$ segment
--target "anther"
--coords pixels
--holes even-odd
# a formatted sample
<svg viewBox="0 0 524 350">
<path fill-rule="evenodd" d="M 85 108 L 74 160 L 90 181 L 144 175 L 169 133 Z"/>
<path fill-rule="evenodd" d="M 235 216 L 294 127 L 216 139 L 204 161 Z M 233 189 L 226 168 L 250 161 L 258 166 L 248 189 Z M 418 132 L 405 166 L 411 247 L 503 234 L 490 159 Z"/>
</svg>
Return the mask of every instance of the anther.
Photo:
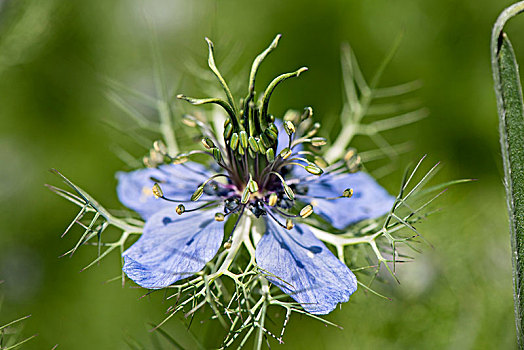
<svg viewBox="0 0 524 350">
<path fill-rule="evenodd" d="M 196 191 L 192 194 L 191 199 L 192 201 L 196 201 L 202 197 L 204 190 L 204 186 L 199 186 Z"/>
<path fill-rule="evenodd" d="M 158 184 L 159 183 L 155 183 L 152 189 L 153 194 L 156 199 L 163 197 L 163 192 L 161 188 Z"/>
<path fill-rule="evenodd" d="M 246 185 L 246 187 L 243 191 L 241 197 L 241 203 L 244 204 L 248 203 L 248 202 L 250 198 L 250 192 L 248 187 Z"/>
<path fill-rule="evenodd" d="M 183 204 L 179 204 L 176 208 L 176 212 L 178 215 L 182 215 L 185 211 L 185 206 Z"/>
<path fill-rule="evenodd" d="M 251 135 L 248 139 L 249 146 L 251 150 L 255 153 L 257 153 L 259 150 L 259 148 L 255 138 L 252 136 Z"/>
<path fill-rule="evenodd" d="M 189 158 L 188 157 L 184 155 L 179 155 L 181 156 L 176 157 L 172 160 L 172 164 L 178 165 L 176 164 L 182 164 L 188 161 Z"/>
<path fill-rule="evenodd" d="M 247 187 L 251 193 L 253 193 L 257 192 L 259 188 L 257 182 L 255 181 L 250 177 L 250 179 L 247 185 Z"/>
<path fill-rule="evenodd" d="M 232 134 L 233 129 L 233 125 L 230 123 L 224 127 L 224 139 L 226 139 L 226 140 L 230 138 Z"/>
<path fill-rule="evenodd" d="M 287 147 L 283 149 L 280 153 L 281 154 L 279 154 L 281 158 L 286 159 L 292 154 L 292 152 L 290 148 Z"/>
<path fill-rule="evenodd" d="M 264 131 L 264 135 L 266 135 L 270 140 L 274 141 L 278 139 L 278 130 L 276 133 L 273 129 L 269 127 Z M 270 124 L 273 125 L 275 124 Z"/>
<path fill-rule="evenodd" d="M 275 206 L 278 200 L 278 195 L 275 193 L 271 193 L 271 195 L 269 197 L 268 204 L 273 207 L 274 206 Z"/>
<path fill-rule="evenodd" d="M 314 175 L 321 175 L 323 172 L 323 170 L 319 167 L 314 164 L 311 163 L 306 166 L 305 165 L 305 170 Z"/>
<path fill-rule="evenodd" d="M 348 198 L 352 197 L 352 196 L 354 192 L 352 188 L 348 188 L 344 190 L 342 196 Z"/>
<path fill-rule="evenodd" d="M 202 139 L 202 143 L 206 149 L 211 149 L 216 147 L 212 140 L 210 138 L 206 137 Z"/>
<path fill-rule="evenodd" d="M 267 150 L 266 147 L 265 147 L 260 139 L 257 140 L 257 145 L 260 152 L 260 153 L 265 154 Z"/>
<path fill-rule="evenodd" d="M 229 240 L 225 242 L 223 246 L 224 249 L 230 249 L 232 245 L 232 241 L 231 243 Z"/>
<path fill-rule="evenodd" d="M 324 158 L 320 156 L 315 156 L 314 161 L 315 164 L 321 168 L 327 167 L 328 165 L 328 164 Z"/>
<path fill-rule="evenodd" d="M 268 148 L 266 152 L 266 157 L 268 162 L 273 162 L 275 158 L 273 149 L 272 148 Z"/>
<path fill-rule="evenodd" d="M 230 141 L 230 146 L 232 150 L 236 150 L 238 146 L 239 141 L 239 137 L 237 133 L 236 132 L 232 134 Z"/>
<path fill-rule="evenodd" d="M 313 212 L 313 206 L 311 205 L 306 205 L 306 206 L 302 208 L 299 214 L 302 218 L 306 218 L 312 214 Z"/>
<path fill-rule="evenodd" d="M 191 127 L 195 127 L 197 125 L 195 121 L 189 118 L 187 117 L 189 116 L 184 116 L 182 119 L 182 121 L 186 126 Z"/>
<path fill-rule="evenodd" d="M 154 150 L 161 154 L 166 154 L 167 152 L 167 148 L 165 144 L 160 140 L 156 140 L 155 142 L 154 140 L 153 146 Z"/>
<path fill-rule="evenodd" d="M 221 153 L 219 149 L 217 148 L 212 148 L 212 153 L 214 158 L 217 163 L 220 163 L 222 159 Z"/>
<path fill-rule="evenodd" d="M 241 131 L 239 137 L 240 135 L 240 146 L 244 149 L 246 149 L 248 146 L 248 139 L 246 131 L 242 130 L 244 131 Z"/>
<path fill-rule="evenodd" d="M 164 155 L 158 152 L 154 149 L 151 149 L 150 152 L 149 157 L 152 162 L 156 164 L 162 164 L 164 161 Z"/>
<path fill-rule="evenodd" d="M 311 144 L 316 147 L 318 147 L 322 146 L 326 144 L 326 139 L 322 137 L 313 137 L 311 140 Z"/>
<path fill-rule="evenodd" d="M 286 218 L 286 229 L 290 230 L 294 227 L 294 223 L 293 223 L 292 219 L 288 218 L 287 220 Z"/>
<path fill-rule="evenodd" d="M 152 163 L 150 158 L 146 156 L 144 156 L 142 160 L 144 165 L 148 168 L 155 168 L 156 166 Z"/>
<path fill-rule="evenodd" d="M 217 212 L 215 215 L 215 219 L 217 222 L 221 222 L 225 220 L 225 215 L 223 213 Z"/>
<path fill-rule="evenodd" d="M 294 124 L 290 121 L 285 121 L 284 124 L 284 128 L 287 134 L 290 136 L 296 131 Z"/>
</svg>

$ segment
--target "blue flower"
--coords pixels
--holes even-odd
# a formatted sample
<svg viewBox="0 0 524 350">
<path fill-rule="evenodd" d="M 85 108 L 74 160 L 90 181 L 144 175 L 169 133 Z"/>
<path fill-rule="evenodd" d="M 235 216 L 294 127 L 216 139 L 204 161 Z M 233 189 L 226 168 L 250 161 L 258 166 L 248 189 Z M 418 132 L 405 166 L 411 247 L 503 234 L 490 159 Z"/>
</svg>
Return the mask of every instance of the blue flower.
<svg viewBox="0 0 524 350">
<path fill-rule="evenodd" d="M 297 76 L 303 69 L 296 72 L 282 75 L 271 83 L 259 103 L 254 103 L 254 74 L 247 99 L 236 109 L 225 84 L 228 100 L 208 99 L 201 100 L 178 96 L 194 104 L 217 103 L 226 110 L 228 117 L 225 122 L 223 135 L 217 135 L 208 127 L 201 127 L 205 150 L 170 156 L 159 143 L 145 162 L 149 167 L 131 172 L 118 174 L 118 196 L 123 204 L 140 214 L 145 221 L 143 233 L 136 243 L 123 253 L 124 263 L 123 269 L 128 277 L 144 288 L 153 289 L 164 288 L 201 271 L 221 249 L 229 250 L 240 219 L 246 215 L 264 222 L 265 232 L 256 243 L 256 263 L 266 279 L 296 300 L 308 312 L 315 314 L 326 314 L 332 311 L 338 303 L 347 302 L 357 287 L 356 276 L 312 233 L 308 225 L 330 225 L 336 229 L 342 229 L 354 223 L 383 215 L 390 209 L 394 199 L 365 172 L 351 173 L 343 159 L 328 166 L 314 150 L 326 142 L 323 138 L 315 137 L 319 125 L 311 123 L 312 109 L 306 108 L 303 114 L 296 113 L 282 122 L 267 113 L 269 97 L 278 83 L 292 76 Z M 190 155 L 206 154 L 213 158 L 218 171 L 187 160 Z M 225 221 L 229 218 L 236 221 L 230 236 L 225 236 Z M 261 60 L 256 59 L 253 67 L 255 72 Z M 310 145 L 312 151 L 306 150 L 304 145 Z M 242 239 L 253 239 L 248 235 Z"/>
</svg>

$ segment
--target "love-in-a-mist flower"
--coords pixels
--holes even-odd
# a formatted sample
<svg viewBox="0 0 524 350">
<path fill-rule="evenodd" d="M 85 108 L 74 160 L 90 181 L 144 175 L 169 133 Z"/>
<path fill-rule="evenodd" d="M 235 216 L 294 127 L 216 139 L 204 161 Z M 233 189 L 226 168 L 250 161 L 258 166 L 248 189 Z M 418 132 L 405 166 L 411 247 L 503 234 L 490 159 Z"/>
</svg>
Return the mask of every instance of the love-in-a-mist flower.
<svg viewBox="0 0 524 350">
<path fill-rule="evenodd" d="M 261 275 L 301 304 L 305 311 L 315 314 L 328 314 L 339 303 L 348 301 L 350 296 L 357 288 L 356 276 L 310 231 L 310 225 L 327 225 L 339 230 L 359 221 L 380 216 L 389 211 L 394 199 L 367 174 L 358 170 L 355 159 L 350 150 L 345 158 L 328 166 L 317 150 L 327 142 L 317 135 L 320 125 L 312 121 L 312 109 L 307 107 L 303 113 L 289 112 L 281 121 L 268 113 L 270 97 L 278 84 L 289 78 L 299 76 L 306 68 L 280 75 L 271 82 L 259 100 L 255 93 L 255 77 L 261 61 L 276 47 L 279 35 L 271 45 L 255 59 L 251 71 L 247 96 L 237 105 L 226 83 L 214 63 L 212 43 L 208 40 L 209 50 L 209 64 L 225 91 L 227 99 L 194 99 L 181 95 L 177 96 L 196 105 L 211 103 L 221 106 L 227 113 L 223 129 L 219 131 L 195 118 L 186 119 L 202 132 L 202 149 L 175 155 L 169 154 L 161 142 L 156 142 L 149 156 L 144 159 L 147 168 L 126 173 L 119 173 L 118 195 L 123 204 L 139 213 L 145 221 L 142 237 L 124 252 L 124 271 L 128 277 L 144 288 L 153 289 L 165 288 L 200 271 L 222 250 L 234 250 L 247 239 L 255 249 L 256 263 Z M 207 154 L 211 161 L 209 166 L 189 161 L 190 156 Z M 244 228 L 243 219 L 250 216 L 250 226 Z M 228 218 L 232 223 L 225 233 Z"/>
</svg>

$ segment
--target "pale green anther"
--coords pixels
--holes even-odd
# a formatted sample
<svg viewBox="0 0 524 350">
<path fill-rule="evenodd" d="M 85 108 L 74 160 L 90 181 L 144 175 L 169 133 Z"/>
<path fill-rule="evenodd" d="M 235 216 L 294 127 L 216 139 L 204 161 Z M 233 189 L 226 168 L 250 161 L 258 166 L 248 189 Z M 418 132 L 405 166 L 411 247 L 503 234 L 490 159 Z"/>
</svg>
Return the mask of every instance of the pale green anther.
<svg viewBox="0 0 524 350">
<path fill-rule="evenodd" d="M 342 196 L 348 198 L 352 197 L 352 196 L 354 192 L 352 188 L 348 188 L 344 190 Z"/>
<path fill-rule="evenodd" d="M 191 127 L 196 127 L 197 123 L 195 121 L 191 119 L 186 116 L 185 115 L 182 119 L 182 121 L 186 126 Z"/>
<path fill-rule="evenodd" d="M 255 138 L 252 136 L 251 135 L 248 139 L 248 142 L 251 150 L 255 153 L 259 152 L 259 148 Z"/>
<path fill-rule="evenodd" d="M 202 143 L 206 149 L 211 149 L 216 147 L 212 140 L 210 138 L 206 137 L 202 139 Z"/>
<path fill-rule="evenodd" d="M 216 162 L 221 162 L 222 158 L 220 150 L 217 148 L 213 148 L 212 151 L 213 156 Z"/>
<path fill-rule="evenodd" d="M 254 159 L 256 158 L 257 153 L 253 152 L 251 148 L 247 148 L 248 153 L 251 158 Z"/>
<path fill-rule="evenodd" d="M 196 201 L 201 198 L 201 197 L 203 194 L 204 188 L 203 186 L 199 186 L 196 191 L 192 194 L 191 199 L 192 201 Z"/>
<path fill-rule="evenodd" d="M 262 133 L 260 136 L 260 138 L 263 144 L 266 148 L 270 148 L 272 145 L 272 141 L 269 139 L 265 133 Z"/>
<path fill-rule="evenodd" d="M 326 139 L 322 137 L 315 137 L 311 139 L 311 144 L 316 147 L 322 146 L 326 144 Z"/>
<path fill-rule="evenodd" d="M 328 166 L 328 164 L 324 158 L 320 156 L 315 156 L 314 163 L 321 168 L 324 168 Z"/>
<path fill-rule="evenodd" d="M 271 195 L 269 197 L 268 204 L 271 206 L 275 206 L 277 202 L 278 199 L 278 195 L 275 193 L 271 193 Z"/>
<path fill-rule="evenodd" d="M 145 156 L 144 156 L 142 160 L 143 164 L 148 168 L 153 168 L 157 167 L 153 163 L 149 157 Z"/>
<path fill-rule="evenodd" d="M 160 140 L 156 140 L 158 141 L 154 141 L 153 146 L 154 150 L 160 153 L 161 154 L 166 154 L 167 152 L 167 148 L 165 144 Z"/>
<path fill-rule="evenodd" d="M 271 123 L 268 127 L 268 129 L 272 131 L 272 132 L 278 136 L 278 131 L 279 133 L 278 129 L 274 123 Z M 270 116 L 273 120 L 274 122 L 274 118 L 272 115 Z"/>
<path fill-rule="evenodd" d="M 228 118 L 226 118 L 224 122 L 224 129 L 227 125 L 231 124 L 231 120 Z"/>
<path fill-rule="evenodd" d="M 307 205 L 301 209 L 300 213 L 299 213 L 302 218 L 306 218 L 310 216 L 313 212 L 313 208 L 311 204 Z"/>
<path fill-rule="evenodd" d="M 243 156 L 245 153 L 244 149 L 242 147 L 238 147 L 238 153 Z"/>
<path fill-rule="evenodd" d="M 158 183 L 155 183 L 152 189 L 153 194 L 156 199 L 163 197 L 163 192 L 161 188 Z"/>
<path fill-rule="evenodd" d="M 238 146 L 239 142 L 239 137 L 237 133 L 236 132 L 231 135 L 230 144 L 230 146 L 232 150 L 236 150 Z"/>
<path fill-rule="evenodd" d="M 188 157 L 184 155 L 181 155 L 173 159 L 172 164 L 179 165 L 177 164 L 181 164 L 187 162 L 189 158 Z"/>
<path fill-rule="evenodd" d="M 271 125 L 275 126 L 273 125 L 275 124 L 271 124 L 264 132 L 264 133 L 269 139 L 274 141 L 278 139 L 278 129 L 276 132 L 274 128 L 271 128 Z"/>
<path fill-rule="evenodd" d="M 361 159 L 360 155 L 355 155 L 357 156 L 352 157 L 347 160 L 346 161 L 346 166 L 348 170 L 350 173 L 354 173 L 360 170 L 362 164 L 361 163 Z"/>
<path fill-rule="evenodd" d="M 313 115 L 313 111 L 311 107 L 306 107 L 300 118 L 301 123 L 303 121 L 304 121 L 309 118 Z"/>
<path fill-rule="evenodd" d="M 266 148 L 263 144 L 261 140 L 259 139 L 257 139 L 257 143 L 260 153 L 265 154 L 267 149 Z"/>
<path fill-rule="evenodd" d="M 268 148 L 266 152 L 266 157 L 269 163 L 273 162 L 275 158 L 273 149 L 272 148 Z"/>
<path fill-rule="evenodd" d="M 288 185 L 283 182 L 282 184 L 283 186 L 285 195 L 291 200 L 294 200 L 295 196 L 294 192 L 293 191 Z"/>
<path fill-rule="evenodd" d="M 287 134 L 290 136 L 296 131 L 294 124 L 290 121 L 285 121 L 284 124 L 284 128 Z"/>
<path fill-rule="evenodd" d="M 243 204 L 247 204 L 250 198 L 250 192 L 248 187 L 246 186 L 247 187 L 243 190 L 241 198 L 241 203 Z"/>
<path fill-rule="evenodd" d="M 280 153 L 281 154 L 279 154 L 282 159 L 287 159 L 292 153 L 291 149 L 287 147 L 283 149 Z"/>
<path fill-rule="evenodd" d="M 185 206 L 183 204 L 179 204 L 176 208 L 175 210 L 178 215 L 182 215 L 185 211 Z"/>
<path fill-rule="evenodd" d="M 307 137 L 311 137 L 315 135 L 318 131 L 320 127 L 320 123 L 316 122 L 317 123 L 314 123 L 312 127 L 305 136 Z"/>
<path fill-rule="evenodd" d="M 224 139 L 229 139 L 231 137 L 233 130 L 233 125 L 230 123 L 224 127 Z"/>
<path fill-rule="evenodd" d="M 305 170 L 314 175 L 321 175 L 323 172 L 323 170 L 314 164 L 310 164 L 305 167 Z"/>
<path fill-rule="evenodd" d="M 153 163 L 156 165 L 162 164 L 164 161 L 164 155 L 160 153 L 153 149 L 151 149 L 149 155 L 149 157 L 152 163 Z"/>
<path fill-rule="evenodd" d="M 259 188 L 257 182 L 250 178 L 249 182 L 248 182 L 247 186 L 250 192 L 253 193 L 257 192 Z"/>
<path fill-rule="evenodd" d="M 219 222 L 221 222 L 225 220 L 225 215 L 222 213 L 216 213 L 215 216 L 215 220 Z"/>
<path fill-rule="evenodd" d="M 248 146 L 248 137 L 246 131 L 241 131 L 239 137 L 240 135 L 240 146 L 244 149 L 246 149 Z"/>
</svg>

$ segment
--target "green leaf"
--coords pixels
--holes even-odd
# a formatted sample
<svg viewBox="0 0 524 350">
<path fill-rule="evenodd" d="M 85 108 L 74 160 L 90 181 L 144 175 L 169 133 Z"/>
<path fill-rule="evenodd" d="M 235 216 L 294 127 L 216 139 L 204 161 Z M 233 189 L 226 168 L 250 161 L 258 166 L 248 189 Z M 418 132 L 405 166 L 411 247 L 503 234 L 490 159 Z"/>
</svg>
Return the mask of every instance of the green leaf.
<svg viewBox="0 0 524 350">
<path fill-rule="evenodd" d="M 504 167 L 507 204 L 509 213 L 510 233 L 512 250 L 514 289 L 515 313 L 517 332 L 517 339 L 520 349 L 524 344 L 523 324 L 524 314 L 524 299 L 522 295 L 524 286 L 524 109 L 518 67 L 513 49 L 508 37 L 502 30 L 507 21 L 524 10 L 524 1 L 505 9 L 498 18 L 493 29 L 491 41 L 491 58 L 499 118 L 500 140 Z"/>
</svg>

